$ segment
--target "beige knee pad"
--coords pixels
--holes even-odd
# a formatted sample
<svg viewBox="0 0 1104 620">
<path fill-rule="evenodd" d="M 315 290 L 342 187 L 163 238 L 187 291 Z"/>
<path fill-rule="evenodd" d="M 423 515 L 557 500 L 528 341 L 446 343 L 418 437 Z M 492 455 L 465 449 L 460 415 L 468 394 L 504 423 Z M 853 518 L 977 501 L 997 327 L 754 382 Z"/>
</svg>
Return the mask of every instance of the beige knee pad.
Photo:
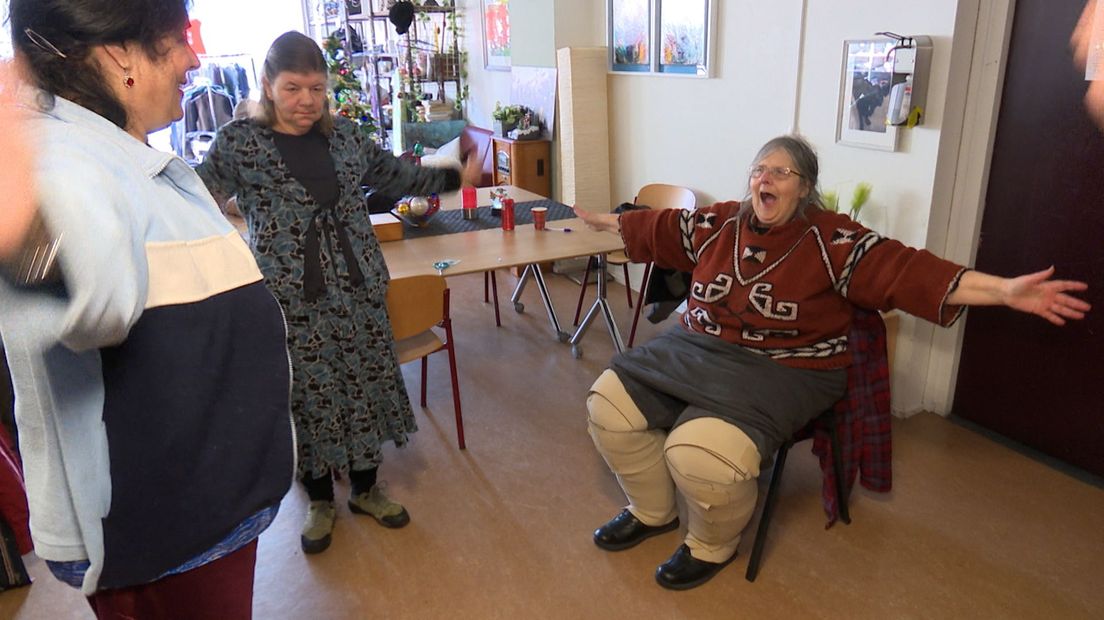
<svg viewBox="0 0 1104 620">
<path fill-rule="evenodd" d="M 716 418 L 697 418 L 677 427 L 667 438 L 664 450 L 673 480 L 686 499 L 689 523 L 686 542 L 695 558 L 713 562 L 724 562 L 736 552 L 742 531 L 753 515 L 756 504 L 760 457 L 757 447 L 746 434 L 734 425 Z"/>
<path fill-rule="evenodd" d="M 650 526 L 667 524 L 677 516 L 674 484 L 671 479 L 663 456 L 664 431 L 648 430 L 646 419 L 635 404 L 614 372 L 607 369 L 594 383 L 587 398 L 588 418 L 588 429 L 596 447 L 619 482 L 629 501 L 629 509 L 639 519 Z"/>
</svg>

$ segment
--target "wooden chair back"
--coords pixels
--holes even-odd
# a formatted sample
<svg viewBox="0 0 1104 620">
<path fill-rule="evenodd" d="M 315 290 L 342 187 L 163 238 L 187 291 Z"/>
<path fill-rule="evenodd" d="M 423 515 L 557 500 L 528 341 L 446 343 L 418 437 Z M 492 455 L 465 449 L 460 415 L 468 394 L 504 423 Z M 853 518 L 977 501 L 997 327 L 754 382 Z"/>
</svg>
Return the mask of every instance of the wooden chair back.
<svg viewBox="0 0 1104 620">
<path fill-rule="evenodd" d="M 639 190 L 635 200 L 635 204 L 647 206 L 656 209 L 676 208 L 688 210 L 693 210 L 696 206 L 696 197 L 690 189 L 680 186 L 658 183 L 646 185 Z"/>
<path fill-rule="evenodd" d="M 395 340 L 400 341 L 428 330 L 442 321 L 445 317 L 445 307 L 444 292 L 447 287 L 444 277 L 437 275 L 423 275 L 391 280 L 387 293 L 386 302 Z"/>
</svg>

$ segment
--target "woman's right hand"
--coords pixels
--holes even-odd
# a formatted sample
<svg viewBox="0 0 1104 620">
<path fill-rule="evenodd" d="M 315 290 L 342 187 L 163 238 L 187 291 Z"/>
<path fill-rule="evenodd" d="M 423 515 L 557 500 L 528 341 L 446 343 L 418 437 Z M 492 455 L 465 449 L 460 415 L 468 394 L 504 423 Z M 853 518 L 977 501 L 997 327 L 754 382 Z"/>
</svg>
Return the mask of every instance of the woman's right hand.
<svg viewBox="0 0 1104 620">
<path fill-rule="evenodd" d="M 611 213 L 593 213 L 585 210 L 577 206 L 572 206 L 573 210 L 576 216 L 582 220 L 590 228 L 594 230 L 616 233 L 620 231 L 619 215 Z"/>
<path fill-rule="evenodd" d="M 483 162 L 478 159 L 473 152 L 466 159 L 461 170 L 461 181 L 462 187 L 480 187 L 483 175 Z"/>
</svg>

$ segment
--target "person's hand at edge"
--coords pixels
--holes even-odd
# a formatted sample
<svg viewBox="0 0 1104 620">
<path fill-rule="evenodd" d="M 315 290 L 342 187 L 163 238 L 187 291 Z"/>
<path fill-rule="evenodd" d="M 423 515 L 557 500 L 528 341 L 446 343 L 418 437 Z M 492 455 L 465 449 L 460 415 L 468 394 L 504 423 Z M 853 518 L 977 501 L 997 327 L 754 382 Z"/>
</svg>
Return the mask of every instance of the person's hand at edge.
<svg viewBox="0 0 1104 620">
<path fill-rule="evenodd" d="M 473 151 L 464 161 L 461 171 L 461 183 L 462 187 L 479 187 L 481 183 L 483 174 L 483 162 L 478 159 Z"/>
<path fill-rule="evenodd" d="M 5 163 L 0 168 L 0 193 L 3 197 L 3 205 L 0 209 L 0 260 L 13 258 L 21 250 L 37 213 L 32 182 L 33 162 L 32 151 L 25 132 L 25 112 L 18 104 L 19 70 L 13 61 L 0 61 L 0 153 L 4 153 Z"/>
</svg>

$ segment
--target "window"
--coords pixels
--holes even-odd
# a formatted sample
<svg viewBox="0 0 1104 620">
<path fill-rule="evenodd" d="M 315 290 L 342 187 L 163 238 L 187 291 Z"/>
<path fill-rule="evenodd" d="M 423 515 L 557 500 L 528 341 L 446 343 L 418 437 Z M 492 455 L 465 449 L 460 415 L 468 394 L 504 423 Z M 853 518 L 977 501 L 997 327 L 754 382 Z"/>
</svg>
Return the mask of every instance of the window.
<svg viewBox="0 0 1104 620">
<path fill-rule="evenodd" d="M 607 0 L 608 43 L 610 68 L 616 72 L 677 74 L 708 77 L 710 73 L 713 23 L 715 16 L 715 0 Z"/>
</svg>

